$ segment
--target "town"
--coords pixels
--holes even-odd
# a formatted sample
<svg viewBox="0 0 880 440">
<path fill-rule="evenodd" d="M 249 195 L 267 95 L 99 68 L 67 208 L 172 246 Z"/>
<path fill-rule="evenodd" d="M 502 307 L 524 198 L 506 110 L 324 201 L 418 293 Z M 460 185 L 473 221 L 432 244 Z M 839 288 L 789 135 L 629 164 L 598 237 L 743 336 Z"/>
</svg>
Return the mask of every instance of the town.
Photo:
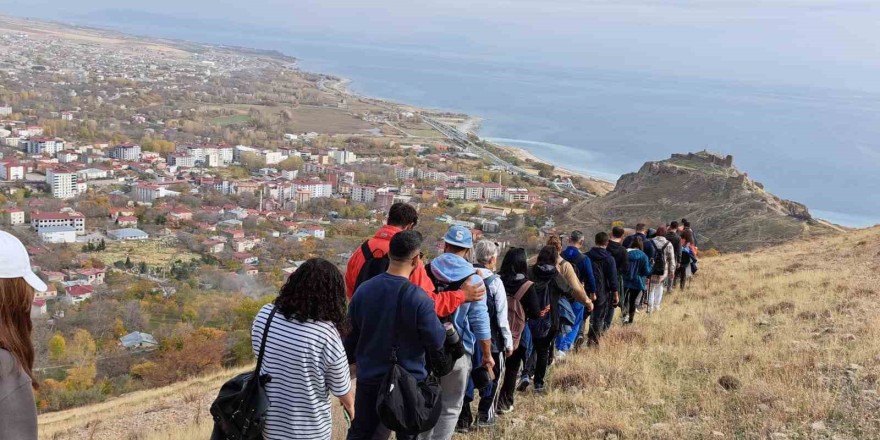
<svg viewBox="0 0 880 440">
<path fill-rule="evenodd" d="M 515 170 L 468 148 L 434 128 L 435 120 L 454 127 L 468 116 L 426 111 L 346 93 L 337 78 L 300 71 L 293 59 L 276 54 L 205 45 L 160 43 L 93 30 L 67 29 L 61 38 L 47 24 L 5 19 L 0 24 L 0 205 L 3 227 L 24 241 L 39 276 L 51 287 L 34 299 L 32 311 L 43 389 L 38 400 L 41 410 L 55 410 L 92 402 L 135 389 L 164 384 L 216 367 L 234 365 L 251 360 L 249 328 L 262 296 L 275 294 L 288 275 L 307 259 L 318 255 L 344 267 L 352 251 L 382 223 L 389 207 L 396 202 L 408 202 L 420 209 L 419 229 L 434 245 L 427 258 L 441 252 L 441 235 L 451 223 L 498 241 L 536 244 L 553 225 L 552 213 L 579 196 L 549 181 L 553 166 L 521 160 Z"/>
</svg>

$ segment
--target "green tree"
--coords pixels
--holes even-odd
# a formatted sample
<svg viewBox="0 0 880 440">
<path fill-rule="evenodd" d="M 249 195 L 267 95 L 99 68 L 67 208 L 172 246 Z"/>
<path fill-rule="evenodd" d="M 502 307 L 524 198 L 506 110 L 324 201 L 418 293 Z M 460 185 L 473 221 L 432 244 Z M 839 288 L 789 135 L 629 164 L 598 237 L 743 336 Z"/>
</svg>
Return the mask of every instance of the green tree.
<svg viewBox="0 0 880 440">
<path fill-rule="evenodd" d="M 66 348 L 67 344 L 65 338 L 60 332 L 56 332 L 49 340 L 47 345 L 49 350 L 50 358 L 54 361 L 59 361 L 63 360 L 66 354 Z"/>
<path fill-rule="evenodd" d="M 130 269 L 134 266 L 128 255 L 124 263 L 125 268 Z"/>
<path fill-rule="evenodd" d="M 276 167 L 281 170 L 285 170 L 289 171 L 296 170 L 302 170 L 303 166 L 303 160 L 298 156 L 292 156 L 278 163 Z"/>
</svg>

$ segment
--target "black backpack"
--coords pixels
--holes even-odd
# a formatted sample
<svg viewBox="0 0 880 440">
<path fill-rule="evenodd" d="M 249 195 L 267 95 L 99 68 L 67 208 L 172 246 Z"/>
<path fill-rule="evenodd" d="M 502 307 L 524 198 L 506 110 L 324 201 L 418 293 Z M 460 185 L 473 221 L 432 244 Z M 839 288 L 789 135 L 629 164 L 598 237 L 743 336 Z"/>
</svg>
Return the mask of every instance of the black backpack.
<svg viewBox="0 0 880 440">
<path fill-rule="evenodd" d="M 211 438 L 213 440 L 255 440 L 263 438 L 263 429 L 270 404 L 264 386 L 271 381 L 271 376 L 267 374 L 260 375 L 268 333 L 271 323 L 278 309 L 273 307 L 266 321 L 263 332 L 255 370 L 251 372 L 240 374 L 222 385 L 217 397 L 210 407 L 210 411 L 215 423 Z"/>
<path fill-rule="evenodd" d="M 483 280 L 487 294 L 487 306 L 491 331 L 492 351 L 494 353 L 498 353 L 504 350 L 504 340 L 499 322 L 498 323 L 497 306 L 495 300 L 495 296 L 490 287 L 491 283 L 499 277 L 495 274 L 494 274 Z"/>
<path fill-rule="evenodd" d="M 594 277 L 596 284 L 596 291 L 597 301 L 601 301 L 607 295 L 608 291 L 608 286 L 603 269 L 603 263 L 594 259 L 588 255 L 587 258 L 589 258 L 591 264 Z"/>
<path fill-rule="evenodd" d="M 535 293 L 537 294 L 539 305 L 539 310 L 543 311 L 548 305 L 551 305 L 551 312 L 542 317 L 529 320 L 529 327 L 533 338 L 543 338 L 549 335 L 553 327 L 553 317 L 552 308 L 553 296 L 551 290 L 551 279 L 545 282 L 535 283 Z"/>
<path fill-rule="evenodd" d="M 476 271 L 459 280 L 450 282 L 445 282 L 437 278 L 432 271 L 430 263 L 428 263 L 424 266 L 428 276 L 434 284 L 436 293 L 460 290 L 462 285 L 471 277 L 478 274 Z"/>
<path fill-rule="evenodd" d="M 441 395 L 441 390 L 439 382 L 433 375 L 429 375 L 425 382 L 419 382 L 405 369 L 398 363 L 397 352 L 399 348 L 400 320 L 400 312 L 404 293 L 411 283 L 405 280 L 398 293 L 395 317 L 395 326 L 390 358 L 391 366 L 382 381 L 379 395 L 376 404 L 376 410 L 383 425 L 392 431 L 403 434 L 414 435 L 430 430 L 434 427 L 439 419 L 442 408 L 440 399 Z"/>
<path fill-rule="evenodd" d="M 665 249 L 671 244 L 668 242 L 660 249 L 655 251 L 654 256 L 652 260 L 652 275 L 661 276 L 663 275 L 666 265 Z"/>
<path fill-rule="evenodd" d="M 387 271 L 390 261 L 389 256 L 385 254 L 377 258 L 369 247 L 368 240 L 362 244 L 360 248 L 365 260 L 358 274 L 353 291 L 356 291 L 359 286 L 364 282 L 374 277 Z"/>
</svg>

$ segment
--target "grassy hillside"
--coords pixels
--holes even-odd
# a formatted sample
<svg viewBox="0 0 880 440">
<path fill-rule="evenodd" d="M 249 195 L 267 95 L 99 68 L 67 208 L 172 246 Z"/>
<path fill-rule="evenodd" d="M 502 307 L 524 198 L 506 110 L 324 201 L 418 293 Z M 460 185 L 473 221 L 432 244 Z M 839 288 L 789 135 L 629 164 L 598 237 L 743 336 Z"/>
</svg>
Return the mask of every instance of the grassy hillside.
<svg viewBox="0 0 880 440">
<path fill-rule="evenodd" d="M 551 392 L 542 397 L 519 394 L 514 413 L 504 416 L 496 429 L 469 435 L 467 439 L 650 439 L 859 439 L 880 438 L 880 400 L 877 395 L 880 379 L 880 318 L 876 317 L 880 295 L 880 253 L 877 248 L 880 228 L 839 235 L 830 240 L 811 239 L 746 254 L 734 254 L 704 259 L 702 268 L 689 290 L 666 297 L 661 313 L 649 316 L 640 313 L 634 326 L 612 328 L 602 348 L 572 356 L 551 369 Z M 210 422 L 205 409 L 220 383 L 234 372 L 116 399 L 96 406 L 41 416 L 41 438 L 90 438 L 185 439 L 206 438 Z"/>
</svg>

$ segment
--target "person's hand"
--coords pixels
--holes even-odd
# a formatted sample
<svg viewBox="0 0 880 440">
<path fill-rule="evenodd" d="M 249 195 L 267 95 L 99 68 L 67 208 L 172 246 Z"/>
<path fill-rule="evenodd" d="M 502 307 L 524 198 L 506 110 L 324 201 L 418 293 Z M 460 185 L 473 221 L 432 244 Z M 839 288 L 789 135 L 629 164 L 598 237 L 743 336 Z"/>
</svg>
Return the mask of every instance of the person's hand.
<svg viewBox="0 0 880 440">
<path fill-rule="evenodd" d="M 588 301 L 585 305 L 585 311 L 588 313 L 592 312 L 594 309 L 594 305 L 592 301 Z"/>
<path fill-rule="evenodd" d="M 547 305 L 542 311 L 541 309 L 540 316 L 541 318 L 546 317 L 550 312 L 550 305 Z"/>
<path fill-rule="evenodd" d="M 597 300 L 597 296 L 596 292 L 592 292 L 591 294 L 590 292 L 590 299 L 591 301 L 595 301 Z"/>
<path fill-rule="evenodd" d="M 479 282 L 472 284 L 466 282 L 462 286 L 462 291 L 464 294 L 465 302 L 473 302 L 482 300 L 486 294 L 486 290 L 485 286 L 483 282 Z"/>
<path fill-rule="evenodd" d="M 513 353 L 514 350 L 512 348 L 508 348 L 507 350 L 506 348 L 504 352 L 505 358 L 509 358 Z"/>
<path fill-rule="evenodd" d="M 618 291 L 614 293 L 614 298 L 612 304 L 615 308 L 617 305 L 618 307 L 620 299 Z"/>
<path fill-rule="evenodd" d="M 481 366 L 486 368 L 490 380 L 495 380 L 494 372 L 495 360 L 490 356 L 483 356 Z"/>
</svg>

